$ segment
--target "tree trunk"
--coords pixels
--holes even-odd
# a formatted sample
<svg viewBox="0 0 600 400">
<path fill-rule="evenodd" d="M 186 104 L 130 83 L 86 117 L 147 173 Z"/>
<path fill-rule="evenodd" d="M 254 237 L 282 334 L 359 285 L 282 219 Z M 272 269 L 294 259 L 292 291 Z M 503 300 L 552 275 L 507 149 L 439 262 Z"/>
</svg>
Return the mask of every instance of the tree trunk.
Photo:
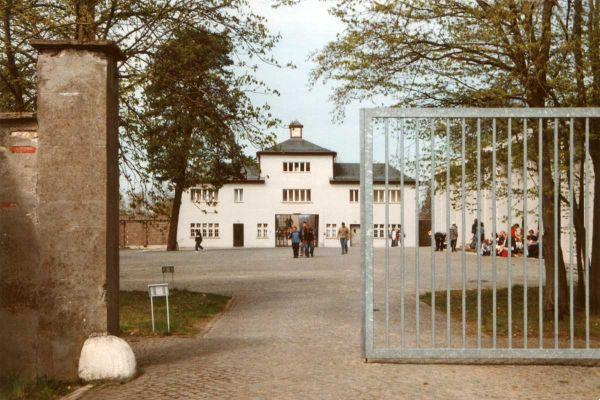
<svg viewBox="0 0 600 400">
<path fill-rule="evenodd" d="M 168 236 L 167 245 L 167 251 L 174 251 L 178 250 L 177 239 L 178 221 L 181 203 L 183 188 L 180 183 L 176 183 L 175 188 L 174 199 L 173 201 L 170 219 Z"/>
<path fill-rule="evenodd" d="M 555 259 L 557 264 L 558 280 L 558 312 L 560 320 L 568 311 L 568 291 L 565 266 L 560 238 L 560 228 L 561 222 L 560 203 L 559 206 L 559 211 L 556 217 L 558 233 L 555 247 L 555 239 L 554 186 L 554 179 L 552 173 L 551 163 L 553 162 L 554 153 L 553 146 L 554 142 L 552 132 L 548 130 L 543 144 L 545 156 L 543 162 L 543 187 L 542 194 L 544 207 L 542 212 L 543 226 L 543 258 L 544 256 L 546 282 L 543 292 L 544 312 L 547 319 L 554 319 L 555 299 Z M 557 257 L 555 257 L 555 250 L 557 246 Z M 553 140 L 548 140 L 551 136 Z"/>
<path fill-rule="evenodd" d="M 83 42 L 95 41 L 96 37 L 95 7 L 98 0 L 76 0 L 75 3 L 76 25 L 76 40 Z"/>
</svg>

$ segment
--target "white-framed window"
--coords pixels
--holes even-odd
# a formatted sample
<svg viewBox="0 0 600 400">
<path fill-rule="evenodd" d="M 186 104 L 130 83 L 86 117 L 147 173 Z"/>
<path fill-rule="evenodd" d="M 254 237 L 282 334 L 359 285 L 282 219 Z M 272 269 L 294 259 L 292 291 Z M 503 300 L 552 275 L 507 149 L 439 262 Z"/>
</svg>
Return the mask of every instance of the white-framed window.
<svg viewBox="0 0 600 400">
<path fill-rule="evenodd" d="M 349 193 L 350 202 L 358 202 L 359 200 L 358 196 L 359 194 L 359 190 L 357 189 L 351 189 L 350 188 Z"/>
<path fill-rule="evenodd" d="M 310 172 L 310 162 L 283 162 L 283 171 L 286 172 Z"/>
<path fill-rule="evenodd" d="M 218 190 L 214 189 L 204 188 L 191 188 L 190 191 L 191 202 L 199 202 L 210 203 L 218 201 Z"/>
<path fill-rule="evenodd" d="M 385 203 L 385 190 L 383 189 L 375 189 L 373 192 L 373 202 L 376 203 Z M 389 202 L 392 203 L 399 203 L 400 201 L 400 190 L 398 189 L 390 189 L 389 191 L 388 189 Z"/>
<path fill-rule="evenodd" d="M 268 224 L 266 223 L 257 223 L 257 238 L 261 239 L 265 239 L 268 238 Z"/>
<path fill-rule="evenodd" d="M 234 202 L 238 203 L 243 202 L 243 188 L 235 188 L 234 191 Z"/>
<path fill-rule="evenodd" d="M 330 239 L 334 239 L 337 238 L 337 224 L 326 224 L 326 238 Z"/>
<path fill-rule="evenodd" d="M 398 189 L 392 189 L 388 191 L 389 195 L 389 202 L 392 203 L 400 203 L 400 190 Z"/>
<path fill-rule="evenodd" d="M 373 237 L 376 238 L 385 238 L 385 231 L 384 229 L 385 225 L 383 224 L 374 224 Z"/>
<path fill-rule="evenodd" d="M 311 202 L 311 189 L 282 189 L 282 202 Z"/>
<path fill-rule="evenodd" d="M 219 223 L 190 223 L 190 232 L 192 238 L 196 237 L 196 233 L 198 230 L 201 232 L 203 239 L 214 239 L 219 238 Z"/>
</svg>

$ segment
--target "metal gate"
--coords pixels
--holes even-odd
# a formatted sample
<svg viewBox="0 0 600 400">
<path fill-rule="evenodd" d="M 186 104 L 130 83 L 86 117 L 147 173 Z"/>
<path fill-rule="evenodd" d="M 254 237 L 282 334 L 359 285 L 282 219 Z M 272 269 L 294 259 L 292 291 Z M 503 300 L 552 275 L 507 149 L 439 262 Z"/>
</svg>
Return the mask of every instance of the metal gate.
<svg viewBox="0 0 600 400">
<path fill-rule="evenodd" d="M 597 363 L 600 359 L 600 338 L 590 333 L 589 276 L 593 188 L 593 171 L 589 154 L 590 132 L 597 128 L 600 108 L 455 108 L 412 108 L 363 108 L 360 115 L 361 185 L 362 347 L 363 358 L 370 361 L 472 363 Z M 419 247 L 419 227 L 424 219 L 430 222 L 430 246 Z M 386 178 L 374 181 L 374 175 Z"/>
</svg>

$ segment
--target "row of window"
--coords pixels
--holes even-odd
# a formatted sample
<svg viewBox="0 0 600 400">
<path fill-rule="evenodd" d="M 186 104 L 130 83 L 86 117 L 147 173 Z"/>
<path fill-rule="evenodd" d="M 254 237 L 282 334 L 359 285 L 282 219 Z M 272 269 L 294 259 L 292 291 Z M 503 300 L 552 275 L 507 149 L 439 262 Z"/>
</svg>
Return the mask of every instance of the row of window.
<svg viewBox="0 0 600 400">
<path fill-rule="evenodd" d="M 376 238 L 385 238 L 385 224 L 374 224 L 373 237 Z M 401 225 L 399 224 L 388 224 L 388 227 L 390 231 L 396 231 L 397 229 L 401 229 Z"/>
<path fill-rule="evenodd" d="M 311 189 L 283 189 L 282 194 L 282 202 L 311 202 Z M 218 191 L 213 189 L 195 188 L 190 190 L 192 202 L 216 203 L 218 199 Z M 381 189 L 375 189 L 373 192 L 373 199 L 374 203 L 385 203 L 385 190 Z M 390 189 L 388 193 L 390 203 L 399 203 L 401 190 L 397 189 Z M 352 203 L 359 202 L 359 189 L 349 189 L 349 201 Z M 239 203 L 243 202 L 243 188 L 234 188 L 234 202 Z"/>
<path fill-rule="evenodd" d="M 311 202 L 311 189 L 283 189 L 282 194 L 282 202 Z"/>
<path fill-rule="evenodd" d="M 283 171 L 286 172 L 310 172 L 310 162 L 283 162 Z"/>
<path fill-rule="evenodd" d="M 204 239 L 216 239 L 220 238 L 219 233 L 219 223 L 190 223 L 190 237 L 194 239 L 197 235 L 198 230 Z M 268 223 L 257 223 L 257 238 L 262 239 L 268 239 Z"/>
</svg>

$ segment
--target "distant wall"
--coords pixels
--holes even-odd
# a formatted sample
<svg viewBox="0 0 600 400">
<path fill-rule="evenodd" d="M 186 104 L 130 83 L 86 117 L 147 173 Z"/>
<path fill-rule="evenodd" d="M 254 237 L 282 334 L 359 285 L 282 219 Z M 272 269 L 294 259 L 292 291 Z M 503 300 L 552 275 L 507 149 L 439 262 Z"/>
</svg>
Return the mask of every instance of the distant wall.
<svg viewBox="0 0 600 400">
<path fill-rule="evenodd" d="M 119 248 L 159 246 L 166 246 L 169 226 L 169 220 L 165 219 L 146 218 L 137 216 L 131 217 L 121 216 L 119 222 Z"/>
</svg>

